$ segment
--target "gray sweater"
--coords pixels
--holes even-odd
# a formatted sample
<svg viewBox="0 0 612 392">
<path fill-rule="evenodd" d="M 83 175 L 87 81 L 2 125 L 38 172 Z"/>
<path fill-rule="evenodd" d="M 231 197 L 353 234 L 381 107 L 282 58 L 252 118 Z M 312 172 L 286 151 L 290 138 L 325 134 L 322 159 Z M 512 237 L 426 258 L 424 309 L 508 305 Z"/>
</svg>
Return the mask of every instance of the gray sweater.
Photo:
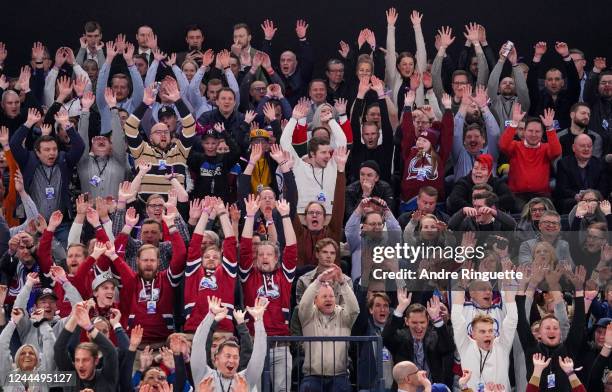
<svg viewBox="0 0 612 392">
<path fill-rule="evenodd" d="M 83 140 L 86 146 L 86 151 L 82 156 L 77 167 L 78 174 L 80 179 L 81 189 L 83 193 L 88 192 L 91 198 L 111 196 L 116 197 L 121 182 L 124 181 L 127 168 L 127 158 L 125 138 L 121 125 L 118 110 L 113 109 L 110 116 L 112 135 L 111 134 L 112 148 L 111 155 L 105 158 L 96 158 L 90 153 L 89 124 L 90 112 L 81 112 L 78 129 L 79 134 Z M 101 180 L 97 186 L 92 184 L 92 177 L 98 176 Z"/>
<path fill-rule="evenodd" d="M 196 330 L 192 344 L 193 349 L 190 363 L 194 382 L 196 386 L 205 378 L 212 374 L 214 386 L 221 384 L 224 390 L 228 390 L 233 379 L 227 379 L 207 365 L 207 358 L 206 341 L 214 318 L 213 314 L 209 312 Z M 252 355 L 245 370 L 237 373 L 245 378 L 251 390 L 259 383 L 263 369 L 265 359 L 267 352 L 267 344 L 266 340 L 267 336 L 262 319 L 254 322 L 255 336 Z"/>
<path fill-rule="evenodd" d="M 524 75 L 520 67 L 516 66 L 512 67 L 512 77 L 514 80 L 516 92 L 516 96 L 509 97 L 505 97 L 498 93 L 500 79 L 504 63 L 498 61 L 491 73 L 488 81 L 487 92 L 491 100 L 490 108 L 498 122 L 499 126 L 502 130 L 506 128 L 505 122 L 512 119 L 512 109 L 515 102 L 521 103 L 521 110 L 525 112 L 529 112 L 530 100 L 527 85 Z"/>
</svg>

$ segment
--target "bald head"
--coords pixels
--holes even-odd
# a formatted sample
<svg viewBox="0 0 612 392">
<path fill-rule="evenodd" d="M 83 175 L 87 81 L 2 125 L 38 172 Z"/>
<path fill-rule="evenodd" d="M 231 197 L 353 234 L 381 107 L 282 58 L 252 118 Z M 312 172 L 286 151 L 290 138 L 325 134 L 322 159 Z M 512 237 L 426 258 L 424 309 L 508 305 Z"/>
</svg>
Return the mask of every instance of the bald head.
<svg viewBox="0 0 612 392">
<path fill-rule="evenodd" d="M 336 303 L 335 298 L 334 292 L 331 286 L 327 285 L 320 286 L 320 288 L 315 298 L 315 305 L 322 314 L 329 315 L 334 312 Z"/>
<path fill-rule="evenodd" d="M 286 51 L 281 54 L 280 59 L 280 68 L 283 75 L 288 76 L 292 75 L 295 71 L 297 66 L 297 58 L 295 54 L 291 51 Z"/>
<path fill-rule="evenodd" d="M 407 389 L 402 387 L 402 385 L 414 385 L 409 381 L 410 376 L 415 375 L 418 370 L 417 366 L 413 363 L 409 361 L 403 361 L 396 364 L 393 368 L 392 373 L 394 381 L 398 384 L 398 389 Z"/>
<path fill-rule="evenodd" d="M 592 150 L 593 144 L 592 140 L 590 136 L 586 134 L 580 134 L 575 137 L 572 147 L 573 152 L 577 161 L 580 162 L 585 162 L 589 160 L 592 156 Z"/>
</svg>

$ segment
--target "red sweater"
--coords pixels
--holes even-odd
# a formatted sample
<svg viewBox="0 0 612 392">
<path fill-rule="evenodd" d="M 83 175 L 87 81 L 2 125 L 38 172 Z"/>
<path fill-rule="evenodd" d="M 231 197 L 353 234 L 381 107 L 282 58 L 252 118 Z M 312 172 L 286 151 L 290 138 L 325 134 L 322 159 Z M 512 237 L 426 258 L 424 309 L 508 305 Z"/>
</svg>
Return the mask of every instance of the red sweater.
<svg viewBox="0 0 612 392">
<path fill-rule="evenodd" d="M 186 250 L 185 245 L 178 231 L 174 231 L 170 236 L 173 248 L 173 253 L 169 268 L 158 272 L 152 282 L 146 282 L 126 264 L 120 256 L 113 261 L 113 266 L 119 273 L 123 287 L 120 291 L 120 304 L 122 316 L 122 325 L 128 325 L 129 330 L 137 325 L 141 325 L 144 331 L 143 336 L 143 344 L 161 342 L 175 331 L 174 322 L 174 291 L 182 279 L 184 271 L 186 258 Z M 127 235 L 123 233 L 119 233 L 115 240 L 115 246 L 118 250 L 122 245 L 125 249 L 128 240 Z"/>
<path fill-rule="evenodd" d="M 291 289 L 295 273 L 297 258 L 297 245 L 287 245 L 284 249 L 281 267 L 268 274 L 264 274 L 253 265 L 252 238 L 242 238 L 240 246 L 240 278 L 243 286 L 244 300 L 245 306 L 253 306 L 257 297 L 268 297 L 269 304 L 263 320 L 267 335 L 272 336 L 290 336 L 289 320 Z M 254 334 L 253 323 L 250 319 L 247 325 L 251 333 Z"/>
<path fill-rule="evenodd" d="M 401 186 L 401 200 L 405 202 L 409 202 L 418 195 L 419 189 L 424 186 L 433 186 L 439 193 L 438 200 L 444 200 L 444 178 L 445 164 L 452 150 L 454 126 L 453 114 L 451 110 L 446 110 L 444 114 L 441 122 L 433 122 L 432 127 L 440 133 L 438 154 L 439 158 L 435 169 L 424 159 L 416 157 L 419 152 L 415 145 L 417 139 L 415 132 L 412 115 L 410 111 L 404 112 L 401 125 L 402 133 L 401 149 L 404 162 L 404 171 Z M 436 148 L 435 144 L 432 148 Z"/>
<path fill-rule="evenodd" d="M 190 242 L 188 252 L 188 260 L 185 273 L 186 277 L 184 291 L 184 297 L 186 321 L 184 327 L 185 332 L 194 333 L 201 322 L 208 312 L 208 296 L 215 296 L 221 299 L 223 305 L 230 310 L 234 310 L 235 294 L 235 284 L 237 269 L 236 237 L 227 237 L 223 242 L 223 252 L 222 263 L 214 270 L 205 270 L 202 265 L 202 254 L 201 249 L 202 235 L 194 233 Z M 219 323 L 218 330 L 234 332 L 231 311 L 226 318 Z"/>
<path fill-rule="evenodd" d="M 98 274 L 102 272 L 110 269 L 110 261 L 106 256 L 102 255 L 97 261 L 91 257 L 87 257 L 87 259 L 80 264 L 75 274 L 68 274 L 67 277 L 70 282 L 79 292 L 83 299 L 87 299 L 92 297 L 92 290 L 91 286 L 93 281 Z M 41 272 L 51 279 L 50 269 L 53 265 L 52 254 L 51 250 L 54 233 L 46 230 L 42 234 L 37 254 Z M 65 317 L 71 314 L 72 307 L 68 299 L 65 298 L 65 293 L 62 286 L 53 282 L 53 289 L 58 298 L 57 302 L 57 306 L 60 317 Z M 104 243 L 109 240 L 107 235 L 103 228 L 99 227 L 95 233 L 96 239 Z"/>
<path fill-rule="evenodd" d="M 547 131 L 547 143 L 542 142 L 538 147 L 532 148 L 525 145 L 524 141 L 513 140 L 517 130 L 512 127 L 508 127 L 503 133 L 499 142 L 500 151 L 504 153 L 509 159 L 510 166 L 508 178 L 508 183 L 509 187 L 513 193 L 531 193 L 550 194 L 549 178 L 551 162 L 562 154 L 562 148 L 554 129 Z"/>
</svg>

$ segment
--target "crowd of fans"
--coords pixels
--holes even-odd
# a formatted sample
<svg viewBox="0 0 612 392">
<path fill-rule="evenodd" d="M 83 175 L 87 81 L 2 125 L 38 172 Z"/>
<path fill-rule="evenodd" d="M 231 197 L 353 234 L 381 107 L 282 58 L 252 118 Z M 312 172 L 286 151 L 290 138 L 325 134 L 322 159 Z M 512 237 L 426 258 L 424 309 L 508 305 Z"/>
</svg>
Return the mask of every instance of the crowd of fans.
<svg viewBox="0 0 612 392">
<path fill-rule="evenodd" d="M 451 27 L 440 26 L 429 55 L 421 26 L 428 21 L 417 11 L 402 19 L 393 7 L 386 12 L 387 30 L 383 47 L 371 29 L 362 30 L 354 43 L 340 42 L 337 58 L 329 59 L 324 70 L 314 69 L 316 50 L 308 40 L 308 22 L 297 20 L 295 48 L 279 52 L 273 41 L 277 28 L 269 19 L 260 24 L 265 38 L 257 50 L 248 24 L 234 25 L 232 47 L 215 53 L 205 45 L 204 30 L 196 25 L 186 27 L 184 48 L 160 48 L 152 26 L 137 27 L 134 44 L 123 33 L 110 41 L 97 21 L 87 22 L 76 53 L 71 47 L 49 48 L 37 41 L 18 76 L 0 75 L 0 160 L 2 207 L 0 218 L 0 383 L 10 391 L 74 390 L 79 391 L 378 391 L 612 391 L 612 299 L 610 230 L 612 226 L 612 72 L 603 58 L 588 55 L 564 42 L 536 42 L 532 48 L 517 48 L 510 40 L 492 48 L 483 25 L 467 23 L 458 60 L 446 53 L 456 38 Z M 369 245 L 396 233 L 398 241 L 416 246 L 486 246 L 484 257 L 459 263 L 449 258 L 420 258 L 407 264 L 416 271 L 512 271 L 516 277 L 490 280 L 446 279 L 384 281 L 375 278 Z M 74 386 L 36 383 L 34 378 L 13 382 L 9 375 L 75 371 Z M 415 53 L 395 48 L 395 23 L 412 23 Z M 316 341 L 317 337 L 380 336 L 382 348 L 374 342 Z M 407 260 L 385 260 L 385 271 L 397 271 Z M 12 49 L 0 42 L 0 70 Z M 561 66 L 543 69 L 543 57 L 552 57 Z M 296 343 L 287 336 L 303 336 L 315 341 Z"/>
</svg>

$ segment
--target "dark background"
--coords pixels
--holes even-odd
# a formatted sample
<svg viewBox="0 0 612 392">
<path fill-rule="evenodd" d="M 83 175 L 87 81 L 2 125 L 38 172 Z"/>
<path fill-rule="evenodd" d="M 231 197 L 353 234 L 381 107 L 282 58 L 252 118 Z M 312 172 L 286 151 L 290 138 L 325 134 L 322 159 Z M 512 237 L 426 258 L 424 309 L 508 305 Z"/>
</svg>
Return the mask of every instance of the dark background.
<svg viewBox="0 0 612 392">
<path fill-rule="evenodd" d="M 114 39 L 118 33 L 125 33 L 134 44 L 136 28 L 141 24 L 150 24 L 157 34 L 160 48 L 166 52 L 184 50 L 184 26 L 194 22 L 204 27 L 205 37 L 204 48 L 229 48 L 232 40 L 232 27 L 235 22 L 247 22 L 253 30 L 253 46 L 259 48 L 263 35 L 260 25 L 266 17 L 272 19 L 279 29 L 274 40 L 275 64 L 282 49 L 295 45 L 295 19 L 304 18 L 309 24 L 308 37 L 316 49 L 317 66 L 314 74 L 321 75 L 326 59 L 338 55 L 338 41 L 355 42 L 360 28 L 369 27 L 375 31 L 378 45 L 385 47 L 386 27 L 385 9 L 394 5 L 399 13 L 396 32 L 398 51 L 415 49 L 414 36 L 409 17 L 410 11 L 415 9 L 425 13 L 422 24 L 429 58 L 435 55 L 433 41 L 436 30 L 443 25 L 451 25 L 457 38 L 450 51 L 455 57 L 464 42 L 463 25 L 472 20 L 487 27 L 488 40 L 496 53 L 504 42 L 509 39 L 515 42 L 520 57 L 531 58 L 535 41 L 543 40 L 549 42 L 549 50 L 544 60 L 555 62 L 558 58 L 553 47 L 555 41 L 566 41 L 571 48 L 579 48 L 585 52 L 590 70 L 594 56 L 608 57 L 608 66 L 612 61 L 612 24 L 610 20 L 612 4 L 609 0 L 586 0 L 582 1 L 554 0 L 458 0 L 435 1 L 415 0 L 406 1 L 338 0 L 284 1 L 278 0 L 248 1 L 243 0 L 233 1 L 179 0 L 171 1 L 112 0 L 100 1 L 53 0 L 49 1 L 17 0 L 2 0 L 0 31 L 0 41 L 6 43 L 8 52 L 7 65 L 9 74 L 15 75 L 19 66 L 29 61 L 33 41 L 42 41 L 51 51 L 52 59 L 57 46 L 70 46 L 77 51 L 84 22 L 91 19 L 101 22 L 104 40 Z"/>
</svg>

